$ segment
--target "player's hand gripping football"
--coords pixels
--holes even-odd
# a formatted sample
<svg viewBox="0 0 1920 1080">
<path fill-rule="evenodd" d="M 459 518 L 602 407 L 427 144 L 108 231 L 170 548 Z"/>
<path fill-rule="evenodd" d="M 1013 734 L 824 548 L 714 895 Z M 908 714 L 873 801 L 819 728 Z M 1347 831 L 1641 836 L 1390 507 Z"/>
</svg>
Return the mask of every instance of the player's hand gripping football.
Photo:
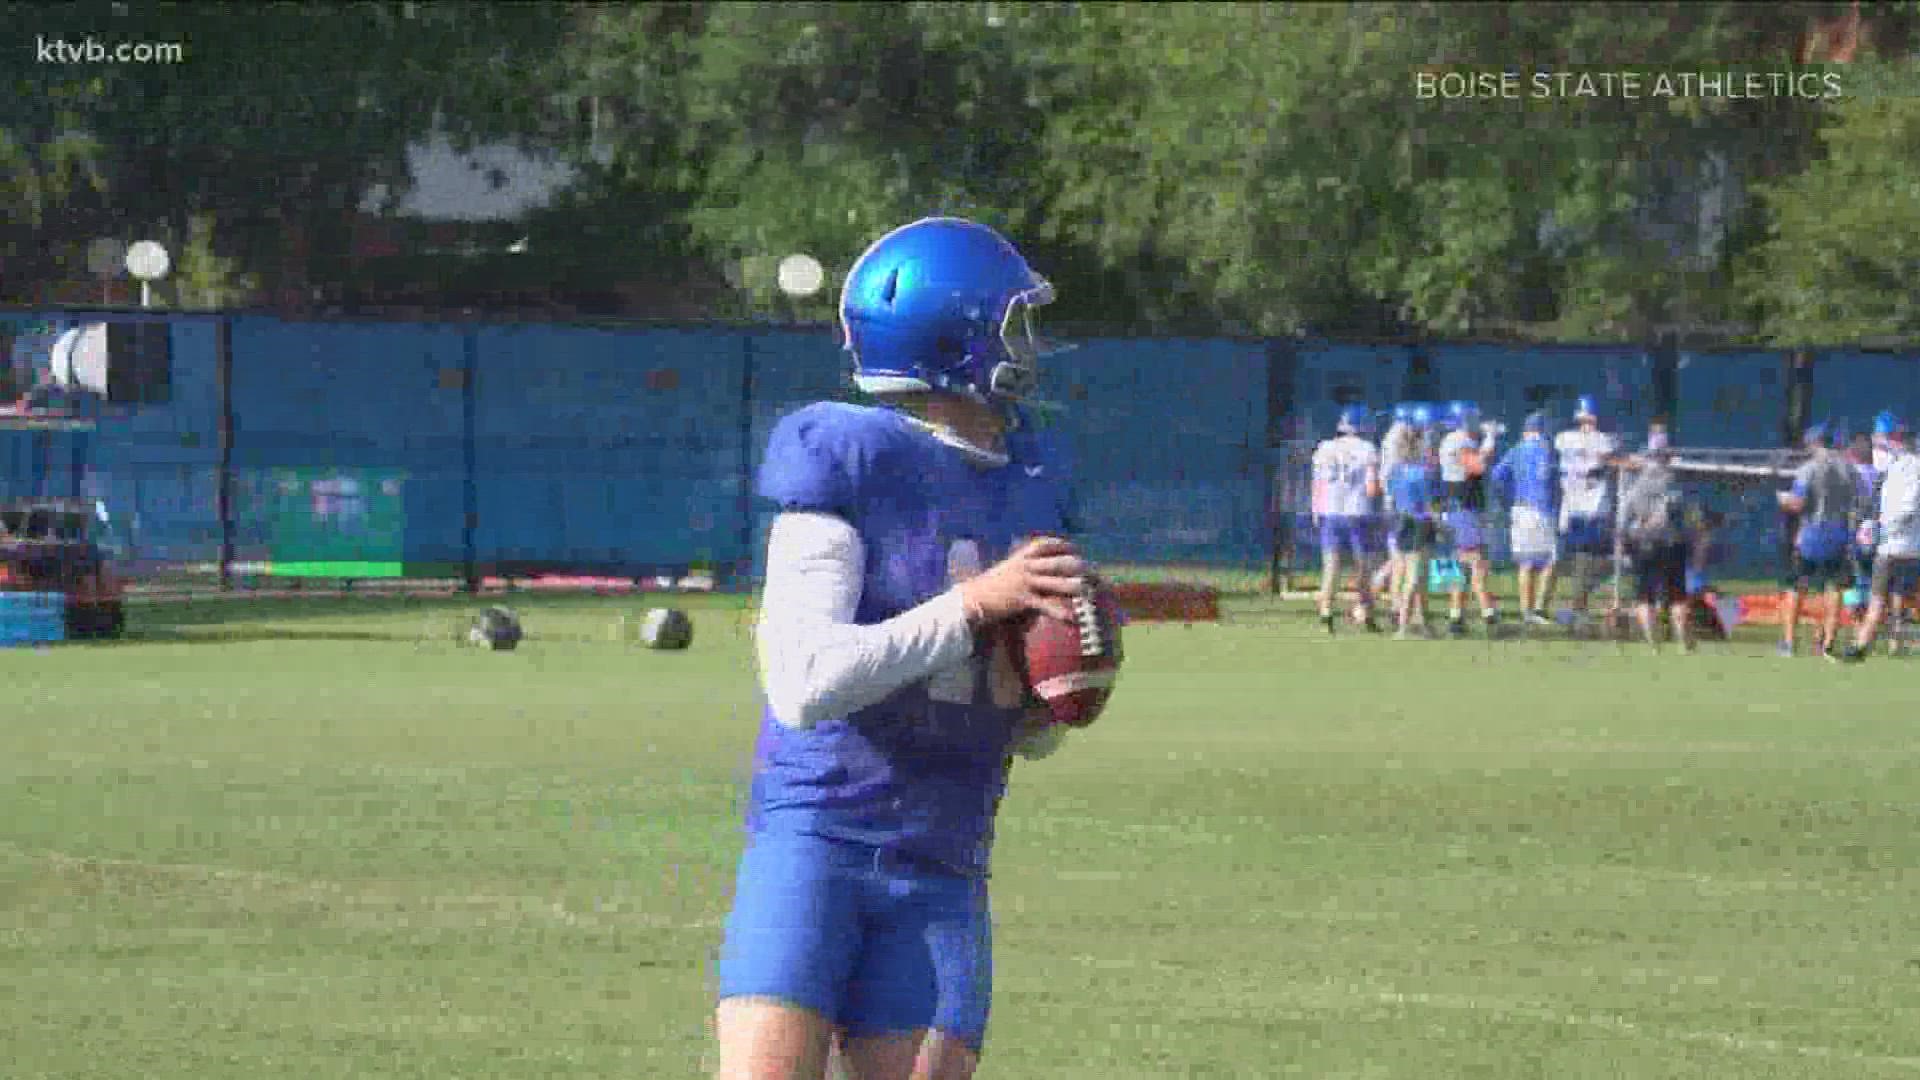
<svg viewBox="0 0 1920 1080">
<path fill-rule="evenodd" d="M 979 628 L 1035 611 L 1068 621 L 1075 619 L 1071 599 L 1084 589 L 1086 567 L 1073 544 L 1063 538 L 1042 536 L 1026 541 L 999 563 L 958 586 L 970 623 Z"/>
</svg>

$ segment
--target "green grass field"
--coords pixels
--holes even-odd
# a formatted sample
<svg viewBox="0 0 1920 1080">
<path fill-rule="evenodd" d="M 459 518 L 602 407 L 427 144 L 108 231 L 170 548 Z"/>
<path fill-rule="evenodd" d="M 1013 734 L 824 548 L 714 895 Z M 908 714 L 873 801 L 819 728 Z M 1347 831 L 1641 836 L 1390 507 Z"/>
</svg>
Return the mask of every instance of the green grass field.
<svg viewBox="0 0 1920 1080">
<path fill-rule="evenodd" d="M 1904 661 L 1849 668 L 1772 659 L 1762 637 L 1687 658 L 1591 643 L 1326 641 L 1298 610 L 1240 600 L 1221 626 L 1133 625 L 1122 687 L 1108 716 L 1050 760 L 1017 766 L 996 859 L 997 998 L 984 1077 L 1837 1078 L 1920 1075 L 1920 672 Z M 610 636 L 612 620 L 645 600 L 517 599 L 534 639 L 509 656 L 455 648 L 444 636 L 476 604 L 385 600 L 219 603 L 141 610 L 131 643 L 0 652 L 9 705 L 0 732 L 0 974 L 6 1078 L 699 1077 L 709 1066 L 710 963 L 726 907 L 757 704 L 745 618 L 732 600 L 695 598 L 696 645 L 683 655 L 635 651 Z"/>
</svg>

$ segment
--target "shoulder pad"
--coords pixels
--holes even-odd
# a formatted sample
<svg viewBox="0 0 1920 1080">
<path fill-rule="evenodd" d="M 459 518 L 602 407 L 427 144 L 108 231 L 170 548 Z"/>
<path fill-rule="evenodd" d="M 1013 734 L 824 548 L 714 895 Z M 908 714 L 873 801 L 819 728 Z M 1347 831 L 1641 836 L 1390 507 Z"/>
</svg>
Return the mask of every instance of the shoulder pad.
<svg viewBox="0 0 1920 1080">
<path fill-rule="evenodd" d="M 905 431 L 896 415 L 887 410 L 841 403 L 825 402 L 808 405 L 779 419 L 771 434 L 757 480 L 757 493 L 780 504 L 783 509 L 842 513 L 852 509 L 864 484 L 900 441 Z"/>
</svg>

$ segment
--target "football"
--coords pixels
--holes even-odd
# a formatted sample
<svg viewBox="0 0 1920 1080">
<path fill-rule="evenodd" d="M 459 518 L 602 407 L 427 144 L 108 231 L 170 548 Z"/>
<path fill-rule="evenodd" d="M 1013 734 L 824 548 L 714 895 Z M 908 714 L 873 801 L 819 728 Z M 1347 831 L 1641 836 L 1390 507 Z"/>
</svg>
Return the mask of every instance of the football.
<svg viewBox="0 0 1920 1080">
<path fill-rule="evenodd" d="M 1041 705 L 1054 723 L 1079 728 L 1092 724 L 1102 712 L 1111 693 L 1123 656 L 1120 636 L 1121 614 L 1115 597 L 1104 583 L 1092 578 L 1086 590 L 1073 600 L 1076 617 L 1070 621 L 1037 613 L 1014 625 L 1013 652 L 1029 694 Z"/>
</svg>

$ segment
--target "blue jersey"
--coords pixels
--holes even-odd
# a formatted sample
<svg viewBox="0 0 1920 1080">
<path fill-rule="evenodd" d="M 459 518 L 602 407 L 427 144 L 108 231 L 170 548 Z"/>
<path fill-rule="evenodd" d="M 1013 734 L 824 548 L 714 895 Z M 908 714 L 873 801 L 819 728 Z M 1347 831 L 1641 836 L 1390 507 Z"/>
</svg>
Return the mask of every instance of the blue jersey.
<svg viewBox="0 0 1920 1080">
<path fill-rule="evenodd" d="M 757 491 L 787 510 L 831 513 L 848 521 L 863 539 L 866 567 L 854 622 L 871 626 L 903 613 L 950 589 L 959 565 L 990 566 L 1031 533 L 1063 534 L 1070 526 L 1064 461 L 1044 435 L 1022 426 L 1008 435 L 1008 465 L 984 469 L 904 415 L 885 409 L 822 402 L 783 417 L 772 432 Z M 766 711 L 761 725 L 748 816 L 750 831 L 811 835 L 866 844 L 963 873 L 985 874 L 994 816 L 1004 789 L 1020 707 L 997 707 L 987 694 L 989 656 L 975 656 L 971 680 L 936 679 L 909 685 L 876 705 L 804 730 L 788 728 Z"/>
<path fill-rule="evenodd" d="M 1507 452 L 1493 470 L 1494 485 L 1504 501 L 1515 507 L 1526 507 L 1549 515 L 1553 511 L 1558 478 L 1552 447 L 1543 437 L 1524 438 Z"/>
<path fill-rule="evenodd" d="M 1404 462 L 1394 467 L 1388 481 L 1388 486 L 1396 512 L 1407 517 L 1430 519 L 1433 515 L 1433 508 L 1438 496 L 1438 474 L 1435 466 L 1422 462 Z"/>
</svg>

